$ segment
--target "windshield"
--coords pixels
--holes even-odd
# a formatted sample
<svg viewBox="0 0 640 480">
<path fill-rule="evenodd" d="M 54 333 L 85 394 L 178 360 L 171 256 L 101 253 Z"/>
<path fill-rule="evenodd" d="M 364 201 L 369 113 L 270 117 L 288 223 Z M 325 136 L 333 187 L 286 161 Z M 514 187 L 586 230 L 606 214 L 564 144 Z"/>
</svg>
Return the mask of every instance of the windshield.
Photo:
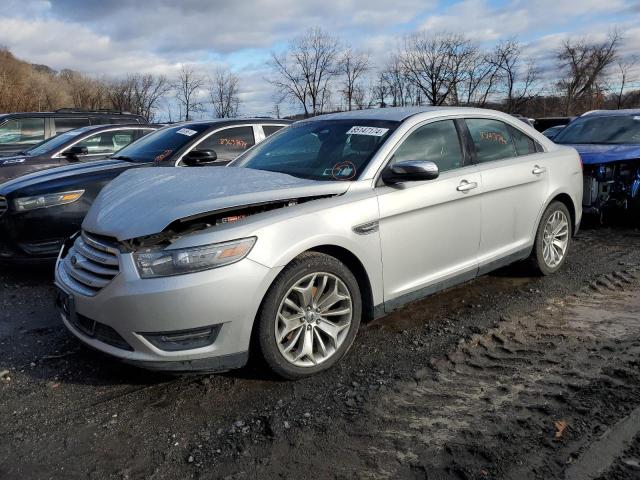
<svg viewBox="0 0 640 480">
<path fill-rule="evenodd" d="M 640 115 L 635 115 L 621 116 L 611 116 L 583 117 L 575 120 L 565 127 L 554 139 L 554 143 L 569 144 L 640 144 Z"/>
<path fill-rule="evenodd" d="M 233 162 L 233 166 L 283 173 L 306 179 L 339 181 L 354 180 L 358 178 L 376 152 L 398 125 L 399 122 L 351 120 L 329 120 L 305 121 L 281 130 Z"/>
<path fill-rule="evenodd" d="M 187 127 L 180 125 L 173 127 L 164 128 L 155 132 L 151 133 L 132 143 L 118 152 L 113 158 L 120 158 L 131 161 L 138 162 L 159 162 L 168 158 L 176 152 L 195 139 L 211 126 L 208 124 L 192 124 Z"/>
<path fill-rule="evenodd" d="M 26 154 L 30 156 L 42 155 L 52 151 L 58 148 L 68 141 L 72 139 L 78 135 L 78 132 L 73 130 L 62 133 L 43 142 L 30 149 L 25 151 Z"/>
</svg>

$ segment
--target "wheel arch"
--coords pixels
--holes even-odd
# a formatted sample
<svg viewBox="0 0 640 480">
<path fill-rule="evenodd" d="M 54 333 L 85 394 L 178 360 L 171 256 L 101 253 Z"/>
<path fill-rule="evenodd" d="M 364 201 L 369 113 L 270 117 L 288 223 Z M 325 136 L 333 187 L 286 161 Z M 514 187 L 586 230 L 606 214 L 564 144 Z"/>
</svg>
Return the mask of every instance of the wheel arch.
<svg viewBox="0 0 640 480">
<path fill-rule="evenodd" d="M 549 197 L 548 201 L 543 204 L 540 210 L 536 221 L 533 226 L 532 237 L 535 241 L 535 236 L 541 221 L 544 213 L 552 202 L 558 201 L 564 204 L 569 211 L 571 219 L 571 228 L 572 236 L 576 234 L 578 230 L 578 225 L 576 225 L 577 219 L 577 213 L 575 204 L 570 194 L 563 191 L 556 191 Z"/>
<path fill-rule="evenodd" d="M 577 232 L 576 223 L 576 211 L 575 206 L 573 200 L 569 194 L 563 192 L 557 194 L 549 201 L 545 207 L 545 210 L 553 201 L 558 201 L 564 204 L 567 208 L 570 214 L 571 220 L 572 236 Z"/>
<path fill-rule="evenodd" d="M 375 309 L 373 297 L 373 291 L 368 272 L 359 258 L 351 251 L 341 246 L 329 244 L 315 246 L 306 251 L 322 253 L 334 257 L 346 265 L 356 278 L 360 291 L 362 302 L 362 309 L 364 320 L 372 320 L 375 316 Z"/>
</svg>

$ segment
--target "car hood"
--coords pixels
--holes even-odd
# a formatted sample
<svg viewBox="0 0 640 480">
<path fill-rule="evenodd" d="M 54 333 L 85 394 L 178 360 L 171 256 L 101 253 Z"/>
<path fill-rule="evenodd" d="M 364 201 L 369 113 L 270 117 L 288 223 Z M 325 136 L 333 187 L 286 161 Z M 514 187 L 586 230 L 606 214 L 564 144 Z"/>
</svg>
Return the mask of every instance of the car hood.
<svg viewBox="0 0 640 480">
<path fill-rule="evenodd" d="M 577 150 L 581 157 L 583 164 L 588 165 L 599 164 L 618 161 L 636 159 L 640 159 L 640 144 L 611 145 L 603 144 L 577 144 L 575 145 L 569 145 Z"/>
<path fill-rule="evenodd" d="M 280 173 L 235 167 L 168 168 L 157 167 L 146 169 L 137 169 L 126 171 L 105 187 L 94 202 L 81 227 L 90 232 L 126 240 L 159 233 L 174 221 L 227 209 L 289 199 L 342 194 L 350 188 L 348 182 L 306 180 Z"/>
<path fill-rule="evenodd" d="M 82 163 L 78 163 L 62 166 L 51 166 L 53 167 L 27 173 L 22 169 L 20 175 L 15 178 L 5 181 L 0 180 L 0 194 L 7 195 L 16 190 L 33 186 L 40 183 L 51 180 L 57 180 L 75 176 L 75 175 L 101 171 L 106 169 L 119 168 L 130 165 L 130 163 L 119 160 L 101 160 Z M 4 174 L 3 170 L 0 169 L 0 179 Z"/>
</svg>

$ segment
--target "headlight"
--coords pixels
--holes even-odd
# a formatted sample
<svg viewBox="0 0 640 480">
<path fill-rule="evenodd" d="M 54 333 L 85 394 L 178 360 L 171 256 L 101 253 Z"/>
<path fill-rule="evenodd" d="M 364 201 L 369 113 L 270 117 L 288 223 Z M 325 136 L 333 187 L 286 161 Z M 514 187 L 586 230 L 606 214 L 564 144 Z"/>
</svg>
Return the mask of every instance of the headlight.
<svg viewBox="0 0 640 480">
<path fill-rule="evenodd" d="M 69 204 L 74 202 L 81 198 L 85 191 L 83 190 L 78 190 L 76 191 L 62 192 L 29 197 L 18 198 L 14 200 L 14 206 L 17 211 L 25 211 L 54 206 Z"/>
<path fill-rule="evenodd" d="M 177 275 L 202 271 L 219 267 L 239 261 L 248 255 L 256 241 L 256 237 L 252 237 L 227 242 L 195 247 L 171 250 L 159 249 L 144 249 L 133 254 L 136 266 L 141 278 L 150 278 Z"/>
</svg>

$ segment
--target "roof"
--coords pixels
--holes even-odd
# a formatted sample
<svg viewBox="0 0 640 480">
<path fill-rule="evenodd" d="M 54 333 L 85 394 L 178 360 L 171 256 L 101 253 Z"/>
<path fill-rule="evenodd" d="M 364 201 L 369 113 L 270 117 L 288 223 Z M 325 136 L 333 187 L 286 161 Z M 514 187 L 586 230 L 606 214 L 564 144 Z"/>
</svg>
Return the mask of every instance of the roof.
<svg viewBox="0 0 640 480">
<path fill-rule="evenodd" d="M 173 123 L 166 125 L 170 127 L 179 126 L 187 127 L 191 125 L 208 125 L 212 126 L 217 125 L 230 125 L 251 123 L 260 124 L 266 123 L 269 124 L 273 123 L 288 124 L 293 122 L 289 120 L 268 118 L 266 117 L 261 117 L 243 118 L 238 117 L 234 118 L 220 118 L 207 120 L 189 121 Z"/>
<path fill-rule="evenodd" d="M 503 114 L 494 110 L 465 107 L 435 106 L 423 106 L 419 107 L 392 107 L 369 109 L 347 111 L 322 115 L 305 120 L 346 120 L 350 119 L 359 120 L 370 120 L 393 121 L 401 122 L 412 116 L 423 113 L 448 111 L 460 114 L 473 114 L 490 113 Z"/>
<path fill-rule="evenodd" d="M 93 125 L 81 127 L 66 131 L 75 132 L 79 134 L 91 131 L 103 129 L 108 130 L 119 128 L 128 129 L 132 128 L 137 129 L 148 129 L 152 128 L 157 129 L 161 126 L 154 124 L 126 123 L 118 123 L 116 124 L 105 124 Z"/>
<path fill-rule="evenodd" d="M 108 111 L 103 112 L 101 111 L 56 111 L 52 112 L 20 112 L 0 113 L 0 119 L 11 117 L 29 117 L 34 116 L 57 117 L 110 117 L 117 116 L 120 118 L 125 118 L 129 117 L 134 118 L 145 118 L 140 115 L 126 112 L 119 113 Z"/>
<path fill-rule="evenodd" d="M 581 116 L 623 116 L 636 115 L 640 116 L 640 109 L 622 109 L 618 110 L 594 110 L 586 112 Z"/>
</svg>

